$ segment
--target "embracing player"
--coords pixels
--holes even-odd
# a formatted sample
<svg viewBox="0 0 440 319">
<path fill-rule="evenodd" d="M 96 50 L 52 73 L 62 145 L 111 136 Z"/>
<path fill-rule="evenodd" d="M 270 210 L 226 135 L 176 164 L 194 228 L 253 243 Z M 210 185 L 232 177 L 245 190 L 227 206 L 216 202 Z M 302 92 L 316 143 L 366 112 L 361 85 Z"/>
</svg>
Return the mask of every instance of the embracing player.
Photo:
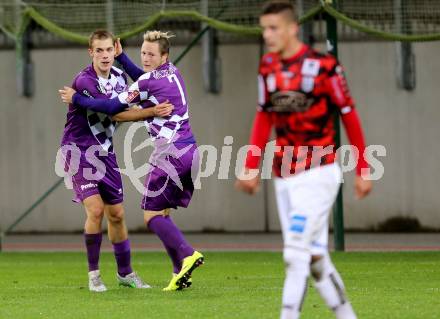
<svg viewBox="0 0 440 319">
<path fill-rule="evenodd" d="M 168 59 L 170 46 L 168 33 L 157 31 L 151 31 L 145 33 L 141 51 L 143 70 L 134 65 L 123 52 L 117 59 L 129 76 L 135 81 L 126 92 L 119 93 L 118 97 L 106 100 L 100 99 L 92 99 L 66 87 L 61 93 L 62 100 L 67 103 L 72 102 L 86 109 L 113 115 L 132 105 L 139 105 L 146 110 L 162 102 L 169 101 L 175 107 L 169 117 L 161 118 L 148 118 L 145 122 L 148 132 L 154 141 L 155 149 L 149 160 L 149 171 L 146 176 L 145 183 L 145 189 L 141 205 L 144 213 L 144 221 L 147 227 L 161 239 L 173 263 L 173 276 L 165 291 L 179 290 L 191 285 L 191 275 L 193 270 L 203 263 L 204 258 L 202 254 L 194 250 L 174 223 L 170 216 L 170 208 L 187 207 L 194 191 L 193 178 L 199 167 L 199 160 L 197 146 L 190 126 L 186 91 L 183 79 L 179 71 Z"/>
<path fill-rule="evenodd" d="M 89 273 L 89 291 L 101 292 L 107 290 L 101 278 L 99 268 L 99 261 L 102 238 L 101 226 L 104 214 L 107 218 L 108 226 L 108 237 L 112 243 L 117 265 L 117 279 L 121 285 L 138 288 L 149 288 L 131 268 L 131 258 L 130 247 L 124 215 L 123 200 L 123 187 L 113 147 L 113 133 L 115 129 L 115 122 L 106 114 L 89 110 L 79 107 L 74 103 L 70 103 L 68 108 L 67 119 L 61 143 L 65 162 L 65 168 L 71 179 L 76 202 L 80 202 L 84 205 L 86 213 L 86 220 L 84 230 L 84 236 L 87 254 Z M 89 53 L 92 59 L 92 64 L 87 67 L 76 76 L 72 86 L 77 90 L 90 98 L 108 99 L 116 96 L 127 89 L 126 77 L 123 72 L 113 66 L 115 54 L 115 40 L 112 34 L 104 30 L 97 30 L 90 35 L 89 42 Z M 172 106 L 168 104 L 161 104 L 156 109 L 146 110 L 134 110 L 126 111 L 118 115 L 120 120 L 137 120 L 150 116 L 166 116 L 170 114 Z"/>
<path fill-rule="evenodd" d="M 298 38 L 298 24 L 294 8 L 288 1 L 272 1 L 265 6 L 260 18 L 264 41 L 269 52 L 262 57 L 258 76 L 259 90 L 259 105 L 252 129 L 250 143 L 263 150 L 268 140 L 273 126 L 276 133 L 276 148 L 273 166 L 275 177 L 276 196 L 284 243 L 284 259 L 286 263 L 286 277 L 283 291 L 281 319 L 294 319 L 299 318 L 307 286 L 307 278 L 312 275 L 316 288 L 325 302 L 338 319 L 354 319 L 356 316 L 347 298 L 342 280 L 331 260 L 328 251 L 328 217 L 341 183 L 341 169 L 335 161 L 335 135 L 334 120 L 335 112 L 339 112 L 351 144 L 360 151 L 355 180 L 355 190 L 358 198 L 363 198 L 371 191 L 372 185 L 368 178 L 368 174 L 360 174 L 369 167 L 363 157 L 365 148 L 364 140 L 359 119 L 347 86 L 342 67 L 333 56 L 321 54 L 301 42 Z M 238 188 L 253 195 L 258 189 L 259 177 L 249 176 L 250 170 L 258 168 L 260 159 L 258 152 L 248 152 L 245 171 L 236 184 Z"/>
</svg>

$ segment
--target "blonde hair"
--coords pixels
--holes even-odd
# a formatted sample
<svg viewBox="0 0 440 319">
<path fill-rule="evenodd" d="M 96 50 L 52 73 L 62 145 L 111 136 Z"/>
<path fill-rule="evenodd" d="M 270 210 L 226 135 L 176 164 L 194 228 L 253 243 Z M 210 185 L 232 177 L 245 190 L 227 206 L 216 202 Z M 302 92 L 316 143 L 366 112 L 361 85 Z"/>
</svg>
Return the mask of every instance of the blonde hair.
<svg viewBox="0 0 440 319">
<path fill-rule="evenodd" d="M 175 35 L 170 32 L 164 32 L 155 30 L 153 31 L 147 31 L 144 35 L 144 41 L 151 42 L 156 42 L 159 44 L 159 48 L 161 55 L 168 54 L 169 54 L 170 44 L 169 39 L 173 37 L 175 37 Z"/>
</svg>

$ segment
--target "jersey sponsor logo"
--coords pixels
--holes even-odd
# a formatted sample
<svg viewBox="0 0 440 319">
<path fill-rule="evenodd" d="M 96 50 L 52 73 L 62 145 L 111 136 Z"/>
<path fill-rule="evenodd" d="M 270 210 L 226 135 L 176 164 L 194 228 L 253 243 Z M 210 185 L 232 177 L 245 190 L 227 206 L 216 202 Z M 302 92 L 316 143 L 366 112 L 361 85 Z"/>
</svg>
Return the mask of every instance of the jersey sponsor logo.
<svg viewBox="0 0 440 319">
<path fill-rule="evenodd" d="M 107 82 L 105 86 L 105 90 L 107 95 L 112 93 L 113 89 L 113 87 L 110 82 Z"/>
<path fill-rule="evenodd" d="M 303 76 L 301 80 L 301 90 L 306 93 L 308 93 L 312 92 L 314 88 L 315 78 L 311 76 Z"/>
<path fill-rule="evenodd" d="M 88 183 L 90 184 L 81 185 L 80 187 L 82 191 L 86 190 L 91 188 L 98 187 L 98 185 L 94 183 Z"/>
<path fill-rule="evenodd" d="M 272 106 L 267 109 L 268 111 L 279 112 L 303 112 L 309 109 L 313 103 L 313 99 L 308 99 L 304 93 L 295 91 L 280 91 L 271 95 L 271 100 Z"/>
<path fill-rule="evenodd" d="M 84 89 L 82 92 L 82 94 L 90 98 L 95 98 L 87 91 L 89 90 Z"/>
<path fill-rule="evenodd" d="M 308 76 L 313 76 L 313 77 L 318 75 L 320 67 L 320 60 L 314 59 L 306 58 L 303 63 L 302 65 L 301 74 Z"/>
<path fill-rule="evenodd" d="M 167 69 L 160 70 L 156 70 L 152 71 L 153 78 L 158 80 L 159 79 L 164 78 L 176 73 L 177 69 L 174 65 L 170 63 Z"/>
<path fill-rule="evenodd" d="M 118 82 L 119 83 L 116 83 L 114 90 L 118 93 L 120 93 L 124 91 L 125 91 L 126 87 L 122 85 Z"/>
<path fill-rule="evenodd" d="M 269 74 L 266 79 L 267 89 L 270 92 L 275 92 L 276 88 L 276 79 L 274 74 Z"/>
<path fill-rule="evenodd" d="M 301 72 L 302 76 L 301 83 L 301 90 L 306 93 L 309 93 L 313 91 L 315 82 L 315 77 L 318 75 L 320 67 L 320 60 L 307 58 L 303 61 Z"/>
<path fill-rule="evenodd" d="M 131 103 L 134 99 L 140 95 L 140 92 L 137 90 L 133 90 L 135 91 L 130 92 L 127 97 L 126 100 L 127 103 Z"/>
</svg>

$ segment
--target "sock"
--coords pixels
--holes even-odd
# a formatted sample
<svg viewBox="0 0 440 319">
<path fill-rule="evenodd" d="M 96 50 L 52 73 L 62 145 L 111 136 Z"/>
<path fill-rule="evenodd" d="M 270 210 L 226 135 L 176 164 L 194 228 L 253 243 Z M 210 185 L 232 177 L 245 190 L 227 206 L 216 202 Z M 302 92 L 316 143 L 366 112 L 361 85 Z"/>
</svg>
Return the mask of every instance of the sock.
<svg viewBox="0 0 440 319">
<path fill-rule="evenodd" d="M 168 249 L 172 249 L 176 254 L 176 258 L 180 263 L 184 258 L 193 254 L 194 250 L 186 241 L 182 233 L 172 221 L 169 217 L 165 217 L 160 215 L 154 217 L 150 220 L 148 224 L 148 228 L 158 236 L 168 251 Z"/>
<path fill-rule="evenodd" d="M 102 233 L 94 234 L 90 234 L 84 233 L 84 237 L 87 253 L 88 266 L 89 272 L 94 271 L 99 269 L 99 261 L 100 251 L 102 240 Z"/>
<path fill-rule="evenodd" d="M 357 318 L 351 305 L 348 301 L 343 304 L 339 306 L 335 309 L 334 310 L 335 315 L 337 319 L 357 319 Z"/>
<path fill-rule="evenodd" d="M 300 316 L 300 312 L 290 306 L 284 305 L 282 309 L 280 318 L 283 319 L 298 319 Z"/>
<path fill-rule="evenodd" d="M 345 294 L 345 288 L 342 279 L 332 263 L 328 253 L 319 260 L 311 264 L 311 269 L 315 282 L 315 287 L 318 291 L 320 295 L 327 305 L 335 314 L 337 319 L 355 319 L 357 318 Z"/>
<path fill-rule="evenodd" d="M 169 256 L 172 261 L 173 265 L 173 272 L 174 274 L 178 274 L 180 272 L 182 265 L 182 263 L 176 251 L 173 249 L 167 246 L 165 246 L 167 252 Z"/>
<path fill-rule="evenodd" d="M 286 264 L 286 276 L 284 284 L 282 302 L 281 319 L 299 319 L 301 310 L 307 290 L 307 281 L 310 271 L 310 255 L 298 250 L 286 248 L 284 252 L 284 257 Z"/>
<path fill-rule="evenodd" d="M 123 277 L 133 272 L 132 268 L 131 267 L 131 262 L 130 241 L 127 239 L 119 243 L 113 243 L 113 248 L 116 261 L 117 262 L 118 274 Z"/>
</svg>

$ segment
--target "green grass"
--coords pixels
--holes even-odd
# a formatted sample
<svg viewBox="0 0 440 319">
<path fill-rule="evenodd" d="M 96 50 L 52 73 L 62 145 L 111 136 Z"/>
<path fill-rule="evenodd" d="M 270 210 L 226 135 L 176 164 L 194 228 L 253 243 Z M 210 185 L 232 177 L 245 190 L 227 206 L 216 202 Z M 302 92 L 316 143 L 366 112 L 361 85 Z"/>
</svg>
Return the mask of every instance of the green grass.
<svg viewBox="0 0 440 319">
<path fill-rule="evenodd" d="M 109 291 L 100 295 L 88 292 L 84 253 L 0 253 L 0 318 L 88 318 L 137 318 L 278 318 L 281 299 L 284 270 L 281 254 L 265 252 L 238 253 L 234 252 L 210 252 L 206 254 L 206 264 L 194 272 L 193 287 L 181 292 L 162 292 L 161 288 L 166 286 L 171 275 L 171 266 L 165 253 L 137 253 L 133 255 L 133 266 L 153 288 L 145 291 L 117 287 L 115 279 L 115 265 L 112 254 L 104 254 L 101 258 L 101 273 Z M 440 311 L 440 252 L 425 252 L 403 253 L 336 253 L 331 256 L 345 281 L 350 298 L 360 319 L 405 318 L 438 318 Z M 306 299 L 302 318 L 333 318 L 312 287 Z"/>
</svg>

